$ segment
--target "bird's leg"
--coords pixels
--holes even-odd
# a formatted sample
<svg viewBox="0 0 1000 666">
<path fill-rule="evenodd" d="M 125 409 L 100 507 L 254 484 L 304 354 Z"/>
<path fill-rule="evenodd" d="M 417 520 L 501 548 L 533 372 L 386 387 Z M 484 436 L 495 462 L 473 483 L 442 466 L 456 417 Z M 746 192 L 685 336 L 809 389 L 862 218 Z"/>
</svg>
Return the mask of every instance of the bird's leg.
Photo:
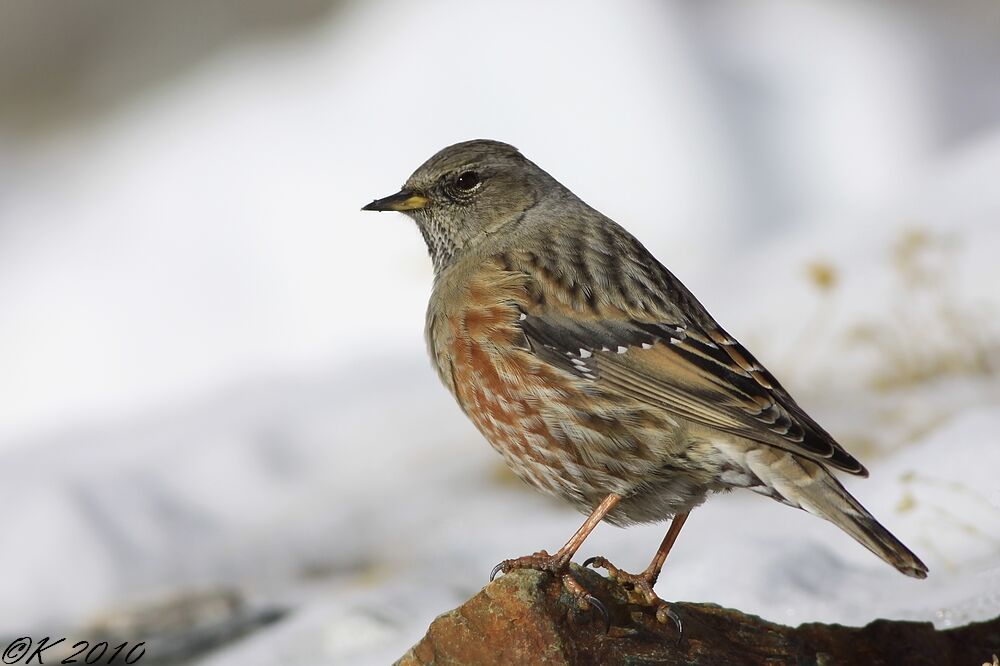
<svg viewBox="0 0 1000 666">
<path fill-rule="evenodd" d="M 594 510 L 579 529 L 575 533 L 555 554 L 550 555 L 544 550 L 531 555 L 505 560 L 496 566 L 491 575 L 491 580 L 500 572 L 506 573 L 519 568 L 528 568 L 545 571 L 556 574 L 561 574 L 566 570 L 572 558 L 585 540 L 594 529 L 619 502 L 622 498 L 615 494 L 609 494 Z"/>
<path fill-rule="evenodd" d="M 664 601 L 657 596 L 653 589 L 662 569 L 664 562 L 690 512 L 685 512 L 676 515 L 671 522 L 670 526 L 649 566 L 640 574 L 628 573 L 618 568 L 603 557 L 591 557 L 583 565 L 606 569 L 611 579 L 622 584 L 630 593 L 631 601 L 655 608 L 658 621 L 665 623 L 669 617 L 681 631 L 681 621 Z"/>
<path fill-rule="evenodd" d="M 587 610 L 592 605 L 598 608 L 608 623 L 607 611 L 599 601 L 594 597 L 569 573 L 568 568 L 572 558 L 592 531 L 621 500 L 620 496 L 612 493 L 607 496 L 594 510 L 579 529 L 574 534 L 555 554 L 550 555 L 544 550 L 531 555 L 505 560 L 496 566 L 491 573 L 491 582 L 500 571 L 505 574 L 515 569 L 526 568 L 548 572 L 561 577 L 564 585 L 575 598 L 580 609 Z"/>
</svg>

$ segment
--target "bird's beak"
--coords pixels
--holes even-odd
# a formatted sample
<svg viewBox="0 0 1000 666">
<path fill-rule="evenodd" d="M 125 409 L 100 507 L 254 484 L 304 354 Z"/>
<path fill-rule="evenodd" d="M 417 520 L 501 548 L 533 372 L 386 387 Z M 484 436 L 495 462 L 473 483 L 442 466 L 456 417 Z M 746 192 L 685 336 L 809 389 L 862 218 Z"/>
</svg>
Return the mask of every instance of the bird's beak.
<svg viewBox="0 0 1000 666">
<path fill-rule="evenodd" d="M 396 211 L 400 212 L 424 208 L 429 202 L 428 198 L 419 194 L 404 190 L 390 196 L 376 200 L 367 205 L 362 208 L 363 211 Z"/>
</svg>

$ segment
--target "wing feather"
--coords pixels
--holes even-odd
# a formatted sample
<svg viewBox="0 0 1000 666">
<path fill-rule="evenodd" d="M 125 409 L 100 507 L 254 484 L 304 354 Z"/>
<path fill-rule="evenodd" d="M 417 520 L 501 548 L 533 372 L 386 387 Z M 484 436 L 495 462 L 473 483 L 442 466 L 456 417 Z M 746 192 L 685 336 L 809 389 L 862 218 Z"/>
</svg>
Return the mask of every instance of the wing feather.
<svg viewBox="0 0 1000 666">
<path fill-rule="evenodd" d="M 725 432 L 775 446 L 855 474 L 867 475 L 865 468 L 800 408 L 769 372 L 751 354 L 719 327 L 706 331 L 692 322 L 650 322 L 610 319 L 579 320 L 558 314 L 526 315 L 519 323 L 532 351 L 552 364 L 601 384 L 605 388 L 661 408 L 673 414 Z"/>
</svg>

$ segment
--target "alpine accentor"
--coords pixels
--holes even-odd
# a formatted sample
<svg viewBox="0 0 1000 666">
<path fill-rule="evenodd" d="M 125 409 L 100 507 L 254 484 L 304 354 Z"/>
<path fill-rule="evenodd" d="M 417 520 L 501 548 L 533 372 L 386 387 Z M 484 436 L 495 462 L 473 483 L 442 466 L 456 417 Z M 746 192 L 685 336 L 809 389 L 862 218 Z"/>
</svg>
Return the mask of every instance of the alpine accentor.
<svg viewBox="0 0 1000 666">
<path fill-rule="evenodd" d="M 843 488 L 831 469 L 866 477 L 867 470 L 808 415 L 747 350 L 721 328 L 696 298 L 625 229 L 589 206 L 511 146 L 495 141 L 475 140 L 446 147 L 417 169 L 398 193 L 371 203 L 363 210 L 404 212 L 415 220 L 428 246 L 436 276 L 425 323 L 429 350 L 441 379 L 476 426 L 518 476 L 540 490 L 567 500 L 590 517 L 556 554 L 539 553 L 502 562 L 493 573 L 526 566 L 560 574 L 583 608 L 595 601 L 569 573 L 568 563 L 591 531 L 603 519 L 619 526 L 674 519 L 650 566 L 640 574 L 627 574 L 600 557 L 589 560 L 629 587 L 664 620 L 673 615 L 652 589 L 669 550 L 689 512 L 711 493 L 744 487 L 831 521 L 904 575 L 926 578 L 927 567 Z"/>
</svg>

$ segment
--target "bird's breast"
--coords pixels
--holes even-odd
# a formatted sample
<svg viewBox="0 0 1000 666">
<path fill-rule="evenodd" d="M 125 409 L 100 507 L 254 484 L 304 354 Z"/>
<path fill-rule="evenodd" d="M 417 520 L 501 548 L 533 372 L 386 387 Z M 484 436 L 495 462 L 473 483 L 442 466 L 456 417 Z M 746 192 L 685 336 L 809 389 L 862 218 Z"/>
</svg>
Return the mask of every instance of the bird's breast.
<svg viewBox="0 0 1000 666">
<path fill-rule="evenodd" d="M 564 373 L 542 362 L 529 352 L 519 324 L 525 291 L 517 282 L 494 274 L 493 279 L 474 279 L 445 293 L 435 293 L 428 315 L 427 335 L 430 353 L 441 378 L 475 426 L 501 455 L 516 474 L 541 490 L 557 495 L 578 497 L 581 492 L 574 480 L 579 463 L 574 448 L 547 424 L 542 411 L 551 411 L 568 398 Z"/>
</svg>

